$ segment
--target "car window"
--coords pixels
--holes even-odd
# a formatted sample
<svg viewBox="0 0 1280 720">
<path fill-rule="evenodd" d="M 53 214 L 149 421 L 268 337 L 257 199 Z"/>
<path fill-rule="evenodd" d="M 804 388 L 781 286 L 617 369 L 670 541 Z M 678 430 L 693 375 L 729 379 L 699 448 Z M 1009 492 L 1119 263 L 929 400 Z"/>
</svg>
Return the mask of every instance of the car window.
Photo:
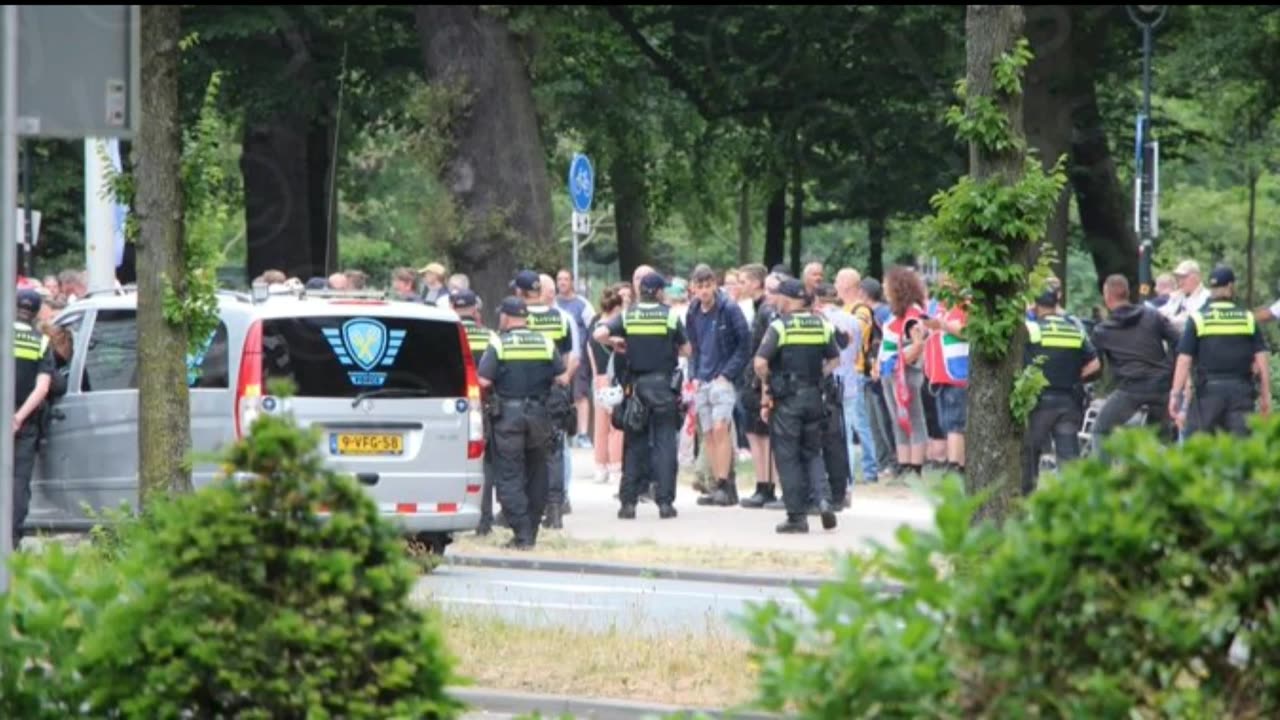
<svg viewBox="0 0 1280 720">
<path fill-rule="evenodd" d="M 229 387 L 228 332 L 225 323 L 220 324 L 205 342 L 196 354 L 187 356 L 188 380 L 189 387 L 197 389 L 224 389 Z"/>
<path fill-rule="evenodd" d="M 135 312 L 131 310 L 100 310 L 96 315 L 85 358 L 85 367 L 81 385 L 81 392 L 102 392 L 137 389 L 137 338 Z"/>
<path fill-rule="evenodd" d="M 406 318 L 341 317 L 303 317 L 266 320 L 263 325 L 264 379 L 291 379 L 298 397 L 353 397 L 370 389 L 421 390 L 427 397 L 466 397 L 466 380 L 459 330 L 455 322 Z"/>
</svg>

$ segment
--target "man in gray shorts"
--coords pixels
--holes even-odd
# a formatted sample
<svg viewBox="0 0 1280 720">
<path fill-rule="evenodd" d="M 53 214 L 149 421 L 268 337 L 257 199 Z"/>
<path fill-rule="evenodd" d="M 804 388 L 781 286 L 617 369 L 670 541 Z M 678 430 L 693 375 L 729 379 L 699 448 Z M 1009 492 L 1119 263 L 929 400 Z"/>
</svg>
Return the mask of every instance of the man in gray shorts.
<svg viewBox="0 0 1280 720">
<path fill-rule="evenodd" d="M 699 505 L 735 506 L 739 503 L 735 483 L 730 479 L 735 451 L 731 425 L 738 394 L 735 380 L 741 377 L 750 353 L 750 331 L 740 307 L 719 291 L 716 274 L 707 265 L 698 265 L 690 276 L 693 297 L 687 313 L 685 328 L 691 347 L 689 362 L 690 377 L 696 384 L 695 405 L 700 429 L 716 486 L 710 494 L 699 499 Z"/>
</svg>

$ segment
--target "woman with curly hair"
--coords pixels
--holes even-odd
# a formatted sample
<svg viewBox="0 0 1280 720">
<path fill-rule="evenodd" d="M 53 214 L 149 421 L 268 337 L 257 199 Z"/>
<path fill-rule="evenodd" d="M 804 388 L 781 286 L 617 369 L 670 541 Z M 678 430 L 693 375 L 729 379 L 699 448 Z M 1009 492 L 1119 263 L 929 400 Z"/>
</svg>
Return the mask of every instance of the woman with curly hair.
<svg viewBox="0 0 1280 720">
<path fill-rule="evenodd" d="M 926 294 L 922 278 L 910 268 L 895 267 L 886 274 L 884 292 L 892 313 L 890 320 L 884 325 L 879 361 L 879 372 L 892 417 L 899 465 L 909 472 L 920 475 L 925 461 L 928 438 L 922 393 L 924 377 L 921 361 L 925 343 L 926 330 L 924 326 Z"/>
</svg>

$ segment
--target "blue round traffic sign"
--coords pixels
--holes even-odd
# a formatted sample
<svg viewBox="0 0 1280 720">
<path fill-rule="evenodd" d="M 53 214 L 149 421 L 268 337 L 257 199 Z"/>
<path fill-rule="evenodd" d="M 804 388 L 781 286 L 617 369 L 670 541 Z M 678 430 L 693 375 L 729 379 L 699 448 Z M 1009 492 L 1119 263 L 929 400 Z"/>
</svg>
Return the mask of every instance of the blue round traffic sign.
<svg viewBox="0 0 1280 720">
<path fill-rule="evenodd" d="M 593 198 L 594 186 L 594 170 L 586 155 L 576 152 L 572 160 L 569 173 L 569 190 L 575 212 L 585 213 L 590 210 Z"/>
</svg>

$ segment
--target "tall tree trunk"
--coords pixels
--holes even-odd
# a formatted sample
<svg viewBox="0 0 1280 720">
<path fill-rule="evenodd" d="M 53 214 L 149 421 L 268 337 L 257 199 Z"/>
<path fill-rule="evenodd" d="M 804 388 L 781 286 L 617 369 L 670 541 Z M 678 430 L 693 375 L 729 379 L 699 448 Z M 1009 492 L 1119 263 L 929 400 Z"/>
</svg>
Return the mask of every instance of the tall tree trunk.
<svg viewBox="0 0 1280 720">
<path fill-rule="evenodd" d="M 614 209 L 620 277 L 630 278 L 638 266 L 652 263 L 649 241 L 648 187 L 642 159 L 631 153 L 616 153 L 609 164 L 610 180 L 614 195 Z"/>
<path fill-rule="evenodd" d="M 887 235 L 887 218 L 884 210 L 873 210 L 868 220 L 868 233 L 869 255 L 867 271 L 867 277 L 879 279 L 883 279 L 884 275 L 883 255 L 885 239 Z"/>
<path fill-rule="evenodd" d="M 739 201 L 738 230 L 738 254 L 737 261 L 740 266 L 750 263 L 751 251 L 750 190 L 750 182 L 745 176 L 741 182 Z"/>
<path fill-rule="evenodd" d="M 1249 195 L 1246 258 L 1247 272 L 1247 306 L 1253 308 L 1255 300 L 1255 258 L 1256 206 L 1257 187 L 1260 179 L 1260 173 L 1257 167 L 1250 167 L 1248 177 Z"/>
<path fill-rule="evenodd" d="M 970 495 L 990 490 L 990 497 L 977 512 L 975 519 L 1001 521 L 1010 514 L 1021 482 L 1021 453 L 1023 430 L 1014 421 L 1010 407 L 1010 395 L 1021 363 L 1026 337 L 1022 324 L 1018 323 L 1013 345 L 1008 352 L 992 357 L 980 352 L 971 354 L 967 416 L 979 421 L 968 423 L 966 443 L 967 455 L 966 489 Z M 969 5 L 966 18 L 967 88 L 973 98 L 993 96 L 993 66 L 1002 54 L 1011 51 L 1023 33 L 1024 17 L 1020 6 Z M 1010 184 L 1018 182 L 1023 174 L 1024 154 L 1016 149 L 993 154 L 975 143 L 970 143 L 970 174 L 979 182 L 995 180 Z M 1022 98 L 1017 96 L 1007 100 L 997 99 L 997 106 L 1008 118 L 1011 132 L 1016 138 L 1023 135 Z M 1029 247 L 1013 248 L 1013 262 L 1026 263 L 1029 259 Z"/>
<path fill-rule="evenodd" d="M 776 265 L 782 263 L 784 255 L 786 224 L 786 189 L 784 181 L 773 193 L 766 209 L 766 231 L 764 255 L 764 265 L 771 270 Z"/>
<path fill-rule="evenodd" d="M 139 283 L 137 312 L 139 392 L 139 505 L 144 508 L 152 498 L 171 492 L 191 492 L 192 486 L 185 459 L 191 447 L 186 358 L 188 332 L 184 326 L 169 323 L 164 316 L 165 285 L 170 282 L 180 298 L 186 295 L 183 191 L 181 183 L 181 132 L 178 84 L 180 58 L 178 44 L 181 37 L 181 11 L 179 6 L 143 6 L 141 13 L 141 122 L 137 145 L 137 212 L 140 225 L 138 244 Z"/>
<path fill-rule="evenodd" d="M 279 270 L 290 276 L 297 276 L 305 280 L 324 271 L 312 262 L 310 183 L 307 159 L 307 136 L 297 130 L 306 125 L 306 117 L 285 115 L 261 122 L 247 122 L 240 164 L 244 179 L 247 246 L 247 270 L 250 281 L 270 269 Z"/>
<path fill-rule="evenodd" d="M 415 12 L 428 82 L 458 91 L 468 104 L 454 115 L 453 153 L 445 167 L 446 183 L 465 217 L 463 239 L 450 250 L 454 267 L 471 275 L 471 285 L 483 298 L 503 298 L 521 255 L 535 252 L 553 241 L 550 184 L 532 90 L 532 82 L 516 37 L 503 20 L 480 6 L 417 6 Z M 489 320 L 497 320 L 493 310 L 498 302 L 487 302 Z"/>
<path fill-rule="evenodd" d="M 307 140 L 308 209 L 311 232 L 308 238 L 309 251 L 312 267 L 320 274 L 327 275 L 339 269 L 336 238 L 337 222 L 336 203 L 333 194 L 336 189 L 331 181 L 334 161 L 334 124 L 328 112 L 321 121 L 312 124 Z"/>
<path fill-rule="evenodd" d="M 1099 108 L 1095 79 L 1115 13 L 1104 9 L 1108 6 L 1080 6 L 1072 14 L 1074 31 L 1070 36 L 1074 76 L 1069 108 L 1073 130 L 1069 175 L 1082 225 L 1084 243 L 1093 258 L 1099 287 L 1111 273 L 1125 275 L 1133 287 L 1137 288 L 1139 243 L 1132 225 L 1132 200 L 1128 189 L 1119 182 L 1115 162 L 1111 155 L 1106 131 Z"/>
<path fill-rule="evenodd" d="M 1073 27 L 1070 5 L 1023 5 L 1028 35 L 1034 57 L 1026 72 L 1023 115 L 1029 146 L 1036 149 L 1046 172 L 1064 155 L 1070 152 L 1072 131 L 1070 108 L 1074 83 L 1071 35 Z M 1054 273 L 1062 282 L 1065 303 L 1070 199 L 1070 189 L 1064 186 L 1055 212 L 1049 222 L 1045 242 L 1055 253 Z M 1032 263 L 1038 258 L 1040 248 L 1033 248 Z"/>
<path fill-rule="evenodd" d="M 793 277 L 801 277 L 801 272 L 803 232 L 803 209 L 805 196 L 802 179 L 802 169 L 798 161 L 794 167 L 791 186 L 792 196 L 790 219 L 791 240 L 790 247 L 790 263 Z"/>
</svg>

